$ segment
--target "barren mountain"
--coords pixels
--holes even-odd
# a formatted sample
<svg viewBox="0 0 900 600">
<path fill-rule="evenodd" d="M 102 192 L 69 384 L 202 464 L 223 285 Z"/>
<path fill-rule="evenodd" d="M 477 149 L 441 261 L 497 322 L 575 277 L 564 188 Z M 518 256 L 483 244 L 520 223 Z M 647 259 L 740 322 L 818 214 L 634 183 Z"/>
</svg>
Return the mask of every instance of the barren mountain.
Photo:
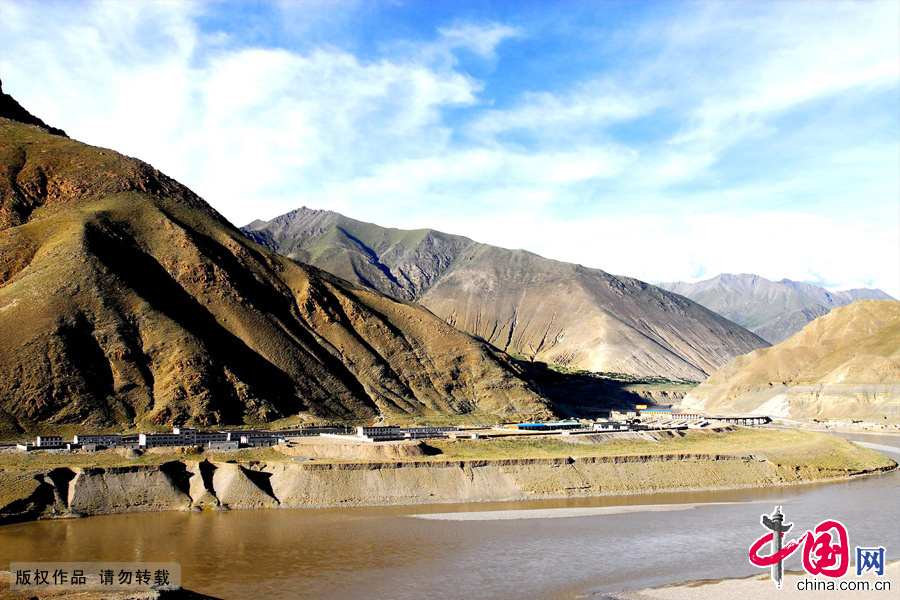
<svg viewBox="0 0 900 600">
<path fill-rule="evenodd" d="M 750 274 L 722 274 L 713 278 L 695 283 L 677 282 L 662 282 L 658 286 L 687 297 L 741 325 L 773 344 L 780 343 L 799 331 L 809 322 L 833 309 L 861 299 L 893 299 L 880 290 L 858 289 L 832 292 L 816 285 L 784 279 L 778 282 L 773 282 L 759 276 Z"/>
<path fill-rule="evenodd" d="M 36 126 L 0 119 L 0 435 L 38 430 L 47 424 L 84 424 L 88 427 L 193 424 L 259 423 L 298 414 L 329 418 L 368 418 L 378 413 L 453 414 L 472 412 L 548 415 L 548 402 L 520 377 L 521 371 L 504 355 L 444 322 L 414 303 L 397 300 L 278 255 L 251 242 L 191 191 L 141 161 L 49 133 Z"/>
<path fill-rule="evenodd" d="M 767 345 L 762 339 L 694 302 L 632 278 L 611 275 L 603 271 L 546 259 L 525 251 L 504 249 L 429 229 L 408 231 L 385 228 L 351 219 L 333 212 L 302 208 L 267 222 L 257 221 L 242 229 L 248 236 L 275 251 L 400 298 L 415 300 L 449 323 L 489 342 L 502 350 L 533 360 L 594 371 L 699 381 L 736 356 Z"/>
<path fill-rule="evenodd" d="M 837 418 L 900 421 L 900 302 L 892 300 L 862 300 L 834 310 L 810 323 L 801 331 L 779 345 L 758 350 L 734 360 L 689 393 L 684 400 L 684 406 L 715 412 L 732 413 L 752 412 L 774 416 L 811 419 Z"/>
</svg>

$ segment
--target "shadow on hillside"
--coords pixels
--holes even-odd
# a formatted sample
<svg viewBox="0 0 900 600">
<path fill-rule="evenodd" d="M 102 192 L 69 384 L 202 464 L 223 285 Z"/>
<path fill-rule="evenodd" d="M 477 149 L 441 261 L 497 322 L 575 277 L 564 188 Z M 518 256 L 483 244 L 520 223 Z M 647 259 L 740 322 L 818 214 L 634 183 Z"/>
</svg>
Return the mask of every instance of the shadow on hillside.
<svg viewBox="0 0 900 600">
<path fill-rule="evenodd" d="M 607 416 L 610 410 L 634 409 L 637 404 L 670 404 L 677 401 L 690 387 L 676 382 L 640 381 L 622 381 L 605 378 L 589 373 L 567 373 L 552 368 L 545 363 L 525 361 L 515 359 L 516 364 L 524 370 L 527 378 L 536 386 L 541 394 L 552 402 L 558 415 L 564 418 L 595 418 Z"/>
</svg>

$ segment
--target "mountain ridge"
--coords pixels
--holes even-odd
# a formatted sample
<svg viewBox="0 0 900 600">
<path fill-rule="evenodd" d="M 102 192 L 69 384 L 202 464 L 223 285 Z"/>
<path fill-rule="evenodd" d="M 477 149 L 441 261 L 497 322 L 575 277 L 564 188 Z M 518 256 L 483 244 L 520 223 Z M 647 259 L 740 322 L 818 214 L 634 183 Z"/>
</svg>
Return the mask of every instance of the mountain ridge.
<svg viewBox="0 0 900 600">
<path fill-rule="evenodd" d="M 398 300 L 280 256 L 254 244 L 197 195 L 144 162 L 11 120 L 0 116 L 0 324 L 0 436 L 71 424 L 94 428 L 193 425 L 259 424 L 289 417 L 305 419 L 368 419 L 380 413 L 414 415 L 491 414 L 551 416 L 551 407 L 512 361 L 486 344 L 456 330 L 413 302 Z"/>
<path fill-rule="evenodd" d="M 738 357 L 691 391 L 682 401 L 686 408 L 734 414 L 751 413 L 802 419 L 859 419 L 900 422 L 900 302 L 893 300 L 860 300 L 833 310 L 809 323 L 801 331 L 782 343 Z"/>
<path fill-rule="evenodd" d="M 780 343 L 799 331 L 808 323 L 836 307 L 845 306 L 856 300 L 867 299 L 893 299 L 883 291 L 862 288 L 832 292 L 817 285 L 785 279 L 775 282 L 754 274 L 736 274 L 724 273 L 709 279 L 693 283 L 683 282 L 659 282 L 660 287 L 687 297 L 745 327 L 773 344 Z"/>
<path fill-rule="evenodd" d="M 2 86 L 2 81 L 0 81 L 0 115 L 11 120 L 25 124 L 35 126 L 51 134 L 64 137 L 68 137 L 66 133 L 61 129 L 53 127 L 47 124 L 42 120 L 32 114 L 23 107 L 11 96 L 3 91 Z"/>
<path fill-rule="evenodd" d="M 416 301 L 447 322 L 507 352 L 532 360 L 595 371 L 699 381 L 735 356 L 766 345 L 760 338 L 693 302 L 636 279 L 611 275 L 601 270 L 547 259 L 527 251 L 504 249 L 432 229 L 400 230 L 358 221 L 335 212 L 302 207 L 268 221 L 255 221 L 241 230 L 253 240 L 288 257 L 308 263 L 393 296 Z"/>
</svg>

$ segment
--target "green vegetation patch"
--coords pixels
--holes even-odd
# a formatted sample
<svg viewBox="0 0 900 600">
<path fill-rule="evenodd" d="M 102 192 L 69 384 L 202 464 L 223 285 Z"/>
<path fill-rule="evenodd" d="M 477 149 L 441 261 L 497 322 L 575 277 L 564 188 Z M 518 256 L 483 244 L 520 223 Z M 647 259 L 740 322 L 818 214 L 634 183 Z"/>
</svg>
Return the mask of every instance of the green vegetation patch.
<svg viewBox="0 0 900 600">
<path fill-rule="evenodd" d="M 499 438 L 479 440 L 429 440 L 429 444 L 442 452 L 438 459 L 500 459 L 610 456 L 675 454 L 684 453 L 759 456 L 780 466 L 801 467 L 824 471 L 860 471 L 889 468 L 895 465 L 892 460 L 881 454 L 828 434 L 802 431 L 761 430 L 746 428 L 726 432 L 688 431 L 684 437 L 675 437 L 656 441 L 648 439 L 613 439 L 597 444 L 578 444 L 565 441 L 563 437 L 549 437 Z"/>
<path fill-rule="evenodd" d="M 37 489 L 40 484 L 34 477 L 26 473 L 8 472 L 0 470 L 0 509 L 15 501 L 20 499 L 29 497 Z"/>
</svg>

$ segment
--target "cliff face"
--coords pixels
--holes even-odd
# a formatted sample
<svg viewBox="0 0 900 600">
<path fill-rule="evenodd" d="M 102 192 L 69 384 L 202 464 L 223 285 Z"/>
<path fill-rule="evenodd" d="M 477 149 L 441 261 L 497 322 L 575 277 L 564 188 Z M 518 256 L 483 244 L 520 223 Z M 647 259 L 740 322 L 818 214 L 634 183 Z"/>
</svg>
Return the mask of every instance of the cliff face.
<svg viewBox="0 0 900 600">
<path fill-rule="evenodd" d="M 250 238 L 284 255 L 311 264 L 396 297 L 415 300 L 452 325 L 490 342 L 499 349 L 538 361 L 595 371 L 699 381 L 734 357 L 766 345 L 760 338 L 692 301 L 631 278 L 615 276 L 596 269 L 550 260 L 525 251 L 504 249 L 428 229 L 408 231 L 385 228 L 351 219 L 335 213 L 302 208 L 267 222 L 255 222 L 242 229 Z"/>
<path fill-rule="evenodd" d="M 752 412 L 774 416 L 807 419 L 855 419 L 900 422 L 900 302 L 892 300 L 862 300 L 834 310 L 808 324 L 803 330 L 777 346 L 759 350 L 736 359 L 718 371 L 684 398 L 684 406 L 710 411 L 730 413 Z"/>
<path fill-rule="evenodd" d="M 21 487 L 18 495 L 0 506 L 0 523 L 40 518 L 168 510 L 286 508 L 495 501 L 671 491 L 695 489 L 783 485 L 863 473 L 869 470 L 850 461 L 840 469 L 794 466 L 751 455 L 686 453 L 678 454 L 523 459 L 394 461 L 333 464 L 300 463 L 248 464 L 174 461 L 157 466 L 58 469 L 29 476 L 38 485 Z M 0 480 L 6 485 L 11 475 L 0 472 Z M 893 468 L 889 460 L 873 470 Z"/>
<path fill-rule="evenodd" d="M 0 119 L 0 437 L 36 430 L 46 424 L 80 424 L 86 428 L 259 423 L 297 414 L 329 418 L 368 418 L 378 413 L 433 414 L 488 413 L 550 415 L 549 407 L 504 355 L 452 327 L 415 304 L 394 299 L 285 258 L 252 243 L 193 192 L 138 160 L 48 133 L 36 127 Z"/>
</svg>

